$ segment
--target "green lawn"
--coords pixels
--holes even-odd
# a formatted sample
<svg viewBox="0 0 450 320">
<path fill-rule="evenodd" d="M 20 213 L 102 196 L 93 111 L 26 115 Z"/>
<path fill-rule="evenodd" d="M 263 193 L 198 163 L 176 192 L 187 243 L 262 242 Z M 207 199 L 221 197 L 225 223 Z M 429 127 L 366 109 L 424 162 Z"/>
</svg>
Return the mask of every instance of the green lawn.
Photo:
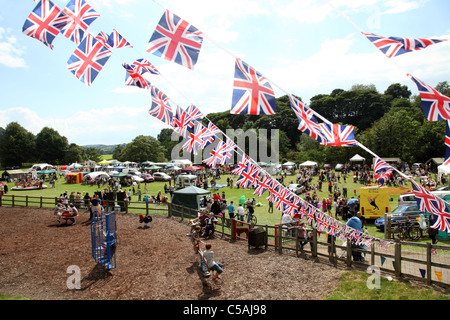
<svg viewBox="0 0 450 320">
<path fill-rule="evenodd" d="M 272 226 L 281 223 L 281 212 L 275 208 L 273 213 L 268 213 L 268 192 L 264 193 L 262 197 L 255 196 L 252 189 L 232 188 L 224 187 L 212 192 L 221 194 L 224 190 L 226 199 L 228 203 L 233 200 L 236 207 L 241 196 L 245 196 L 246 200 L 255 197 L 257 204 L 255 211 L 259 225 L 268 225 Z M 98 189 L 96 185 L 92 186 L 88 186 L 81 184 L 69 184 L 63 179 L 58 179 L 55 188 L 48 188 L 43 190 L 25 191 L 10 191 L 10 194 L 25 196 L 26 195 L 38 197 L 40 196 L 47 197 L 59 197 L 65 190 L 69 194 L 72 192 L 89 192 L 90 195 L 93 195 L 95 191 L 101 191 L 102 188 Z M 341 190 L 345 186 L 348 190 L 348 198 L 354 195 L 358 196 L 360 189 L 363 185 L 359 183 L 354 183 L 352 179 L 347 179 L 345 184 L 342 179 L 338 185 Z M 164 192 L 164 182 L 147 183 L 148 194 L 156 196 L 159 191 Z M 374 225 L 372 220 L 368 222 L 368 230 L 369 234 L 377 238 L 384 238 L 384 233 L 377 230 Z M 232 178 L 235 183 L 238 177 L 235 175 L 222 175 L 217 182 L 218 185 L 226 185 L 227 177 Z M 390 206 L 391 210 L 395 209 L 397 205 L 398 194 L 392 193 L 390 196 Z M 320 199 L 329 196 L 327 186 L 323 186 L 322 191 L 317 192 Z M 288 185 L 291 181 L 295 181 L 295 175 L 285 177 L 285 185 Z M 312 183 L 317 185 L 318 177 L 314 177 Z M 137 201 L 137 195 L 132 198 L 132 202 Z M 142 200 L 144 196 L 144 188 L 142 186 L 143 195 Z M 11 188 L 13 183 L 9 183 Z M 396 188 L 388 188 L 392 190 Z M 334 217 L 334 209 L 332 213 Z M 130 188 L 124 188 L 127 190 Z"/>
<path fill-rule="evenodd" d="M 341 278 L 338 288 L 325 299 L 334 300 L 405 300 L 448 299 L 448 296 L 435 293 L 432 289 L 424 289 L 419 290 L 405 283 L 394 281 L 389 281 L 385 278 L 381 278 L 381 289 L 369 290 L 366 285 L 368 274 L 356 272 L 348 272 Z M 236 205 L 243 194 L 246 198 L 255 198 L 260 205 L 255 208 L 255 213 L 258 218 L 258 224 L 274 225 L 280 223 L 281 219 L 281 212 L 275 208 L 273 213 L 267 213 L 268 206 L 267 193 L 260 197 L 253 196 L 253 190 L 250 190 L 224 187 L 218 190 L 219 193 L 225 192 L 227 201 L 233 200 Z M 96 186 L 88 186 L 80 184 L 67 184 L 64 179 L 59 179 L 56 184 L 56 188 L 48 188 L 43 190 L 33 191 L 12 191 L 8 194 L 50 197 L 57 197 L 65 191 L 72 192 L 89 192 L 90 195 L 99 190 Z M 353 190 L 356 190 L 356 195 L 359 195 L 359 189 L 363 186 L 348 179 L 345 184 L 341 181 L 339 187 L 347 186 L 349 192 L 349 196 L 353 195 Z M 155 195 L 160 191 L 164 191 L 164 182 L 147 183 L 148 194 Z M 383 238 L 384 234 L 376 230 L 373 224 L 369 224 L 369 233 L 378 238 Z M 391 195 L 392 201 L 390 202 L 391 210 L 397 208 L 397 195 Z M 325 187 L 322 192 L 317 192 L 321 200 L 324 197 L 329 197 Z M 226 185 L 227 175 L 223 175 L 216 183 Z M 286 185 L 290 183 L 290 180 L 295 180 L 295 176 L 288 176 L 285 181 Z M 0 295 L 0 299 L 16 299 L 16 297 L 9 297 Z M 229 175 L 233 180 L 237 180 L 237 176 Z M 312 182 L 317 184 L 317 177 L 315 177 Z M 133 196 L 132 201 L 137 200 L 137 196 Z M 422 241 L 429 241 L 428 238 Z"/>
<path fill-rule="evenodd" d="M 375 281 L 373 276 L 367 273 L 359 272 L 346 272 L 341 278 L 338 287 L 329 296 L 324 299 L 329 300 L 449 300 L 450 296 L 436 291 L 431 288 L 423 286 L 419 287 L 406 282 L 390 281 L 384 276 L 380 277 L 379 287 L 375 287 Z M 369 280 L 372 289 L 367 285 Z"/>
</svg>

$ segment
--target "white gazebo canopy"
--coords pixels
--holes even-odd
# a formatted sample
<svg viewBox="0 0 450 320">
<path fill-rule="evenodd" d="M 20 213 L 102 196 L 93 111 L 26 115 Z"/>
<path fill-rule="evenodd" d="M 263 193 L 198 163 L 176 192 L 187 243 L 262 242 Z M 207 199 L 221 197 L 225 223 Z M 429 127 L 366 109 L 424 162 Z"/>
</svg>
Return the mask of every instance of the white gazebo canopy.
<svg viewBox="0 0 450 320">
<path fill-rule="evenodd" d="M 317 164 L 317 162 L 309 161 L 310 160 L 306 161 L 300 164 L 299 166 L 316 166 Z"/>
<path fill-rule="evenodd" d="M 349 160 L 352 161 L 362 161 L 366 160 L 365 158 L 357 154 L 356 154 Z"/>
<path fill-rule="evenodd" d="M 442 164 L 443 165 L 438 166 L 438 173 L 441 174 L 450 174 L 450 165 L 446 165 Z"/>
</svg>

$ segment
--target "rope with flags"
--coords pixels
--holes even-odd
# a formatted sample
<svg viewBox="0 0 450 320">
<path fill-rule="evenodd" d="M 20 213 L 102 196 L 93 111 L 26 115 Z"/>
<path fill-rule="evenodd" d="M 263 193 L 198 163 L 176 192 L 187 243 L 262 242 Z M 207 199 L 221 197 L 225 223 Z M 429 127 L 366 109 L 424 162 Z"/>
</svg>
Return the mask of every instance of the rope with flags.
<svg viewBox="0 0 450 320">
<path fill-rule="evenodd" d="M 243 151 L 192 104 L 185 111 L 176 104 L 177 110 L 173 112 L 169 97 L 144 77 L 151 74 L 163 77 L 151 63 L 144 59 L 138 59 L 130 65 L 123 63 L 126 74 L 126 85 L 133 85 L 150 91 L 152 102 L 149 114 L 171 127 L 182 136 L 188 139 L 182 149 L 194 154 L 216 140 L 219 132 L 225 137 L 224 141 L 219 141 L 209 157 L 204 162 L 212 168 L 226 164 L 233 154 L 241 155 L 242 159 L 232 173 L 239 175 L 238 184 L 245 188 L 256 187 L 255 193 L 260 196 L 269 190 L 269 199 L 275 203 L 277 208 L 293 216 L 306 217 L 309 224 L 313 226 L 313 219 L 320 230 L 334 235 L 338 233 L 359 243 L 372 243 L 375 238 L 355 230 L 328 216 L 278 182 Z M 322 145 L 342 147 L 358 146 L 377 157 L 374 153 L 357 141 L 354 136 L 353 127 L 332 123 L 313 110 L 305 106 L 302 102 L 226 49 L 189 23 L 165 8 L 164 13 L 147 45 L 146 51 L 190 69 L 197 63 L 203 39 L 208 39 L 235 58 L 236 62 L 231 113 L 259 115 L 260 114 L 275 114 L 275 96 L 271 84 L 287 94 L 290 98 L 291 106 L 299 120 L 299 130 L 319 141 Z M 66 9 L 59 9 L 51 0 L 41 0 L 25 22 L 23 29 L 24 34 L 37 39 L 52 49 L 52 41 L 60 33 L 80 45 L 68 61 L 69 68 L 79 80 L 90 86 L 107 62 L 113 48 L 135 48 L 114 29 L 110 36 L 102 32 L 95 37 L 88 33 L 84 36 L 90 23 L 101 16 L 84 0 L 71 0 Z M 418 85 L 427 119 L 433 121 L 445 119 L 450 120 L 449 98 L 443 95 L 411 76 L 414 82 Z M 433 211 L 439 217 L 433 227 L 449 231 L 449 215 L 445 205 L 440 201 L 430 196 L 429 191 L 412 186 L 419 203 Z M 385 40 L 380 38 L 375 39 L 375 35 L 362 32 L 352 21 L 340 13 L 383 52 L 397 52 L 386 56 L 391 57 L 427 47 L 428 45 L 444 41 L 439 39 L 420 39 L 420 44 L 409 40 L 403 42 L 403 49 L 388 49 L 376 44 Z M 377 170 L 377 176 L 382 180 L 387 171 Z M 389 39 L 391 44 L 399 47 L 399 39 Z M 414 183 L 411 178 L 393 168 L 397 172 Z M 202 124 L 201 119 L 208 121 L 206 126 Z M 68 11 L 75 6 L 76 10 Z M 176 90 L 181 92 L 167 80 Z M 317 117 L 324 122 L 319 123 Z"/>
</svg>

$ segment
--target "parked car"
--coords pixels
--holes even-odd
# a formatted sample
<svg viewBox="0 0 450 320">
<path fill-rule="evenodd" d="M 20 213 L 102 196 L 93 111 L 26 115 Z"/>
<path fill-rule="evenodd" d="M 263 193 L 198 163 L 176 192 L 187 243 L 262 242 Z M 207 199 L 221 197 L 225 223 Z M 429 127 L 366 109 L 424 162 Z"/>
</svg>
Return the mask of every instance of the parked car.
<svg viewBox="0 0 450 320">
<path fill-rule="evenodd" d="M 324 164 L 323 169 L 326 170 L 331 170 L 331 165 L 329 164 Z"/>
<path fill-rule="evenodd" d="M 335 171 L 342 171 L 344 167 L 344 165 L 342 164 L 337 164 L 335 167 Z"/>
<path fill-rule="evenodd" d="M 151 174 L 143 173 L 141 174 L 141 178 L 145 179 L 144 180 L 144 183 L 150 182 L 154 182 L 155 181 L 154 177 Z"/>
<path fill-rule="evenodd" d="M 433 190 L 434 191 L 450 191 L 450 186 L 443 186 L 439 187 Z"/>
<path fill-rule="evenodd" d="M 155 172 L 154 174 L 153 172 L 153 177 L 155 181 L 168 181 L 172 178 L 170 176 L 165 173 L 161 172 Z"/>
<path fill-rule="evenodd" d="M 416 205 L 417 203 L 415 195 L 412 193 L 406 193 L 408 194 L 403 194 L 399 195 L 398 200 L 398 206 L 405 206 Z"/>
<path fill-rule="evenodd" d="M 298 184 L 290 184 L 289 186 L 288 184 L 288 189 L 296 194 L 301 194 L 304 187 L 302 185 Z"/>
<path fill-rule="evenodd" d="M 417 205 L 401 205 L 403 206 L 399 206 L 394 210 L 390 213 L 386 214 L 392 218 L 391 221 L 399 221 L 407 219 L 407 217 L 411 217 L 419 219 L 418 218 L 420 214 L 428 215 L 426 214 L 428 213 L 423 212 L 418 209 Z M 375 224 L 376 228 L 380 230 L 384 230 L 385 226 L 385 217 L 382 217 L 375 220 Z"/>
</svg>

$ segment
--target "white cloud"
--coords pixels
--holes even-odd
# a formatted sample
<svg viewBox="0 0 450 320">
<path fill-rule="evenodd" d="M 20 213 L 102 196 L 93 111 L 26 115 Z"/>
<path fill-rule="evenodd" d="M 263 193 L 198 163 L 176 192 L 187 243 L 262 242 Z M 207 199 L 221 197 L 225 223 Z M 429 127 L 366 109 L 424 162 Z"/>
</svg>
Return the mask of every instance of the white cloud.
<svg viewBox="0 0 450 320">
<path fill-rule="evenodd" d="M 434 85 L 438 82 L 446 80 L 447 72 L 450 68 L 450 58 L 447 53 L 450 47 L 450 43 L 445 42 L 431 46 L 425 50 L 408 53 L 393 59 L 388 59 L 375 48 L 372 53 L 355 53 L 354 48 L 357 40 L 350 36 L 346 38 L 329 40 L 323 42 L 320 50 L 311 56 L 300 61 L 292 59 L 279 59 L 272 65 L 278 65 L 264 73 L 267 77 L 276 81 L 279 86 L 290 93 L 300 95 L 306 103 L 312 96 L 324 93 L 326 94 L 337 88 L 348 90 L 354 84 L 376 84 L 378 91 L 384 91 L 385 88 L 378 88 L 382 84 L 390 84 L 398 82 L 407 84 L 413 90 L 415 85 L 407 79 L 406 74 L 409 72 L 425 82 L 429 79 L 430 85 Z M 449 35 L 440 37 L 446 39 Z"/>
<path fill-rule="evenodd" d="M 66 137 L 70 143 L 76 143 L 79 145 L 84 145 L 100 143 L 108 144 L 123 143 L 127 143 L 139 135 L 150 135 L 156 137 L 162 128 L 166 127 L 162 122 L 154 120 L 148 113 L 148 106 L 137 107 L 116 106 L 108 108 L 74 112 L 70 117 L 55 118 L 47 115 L 41 116 L 35 111 L 27 108 L 18 107 L 0 110 L 0 127 L 4 128 L 11 122 L 15 121 L 32 133 L 36 135 L 46 126 L 54 129 L 61 135 Z"/>
<path fill-rule="evenodd" d="M 0 27 L 0 63 L 6 66 L 11 68 L 26 67 L 26 61 L 21 57 L 24 52 L 18 45 L 16 37 L 10 35 L 11 31 Z"/>
</svg>

